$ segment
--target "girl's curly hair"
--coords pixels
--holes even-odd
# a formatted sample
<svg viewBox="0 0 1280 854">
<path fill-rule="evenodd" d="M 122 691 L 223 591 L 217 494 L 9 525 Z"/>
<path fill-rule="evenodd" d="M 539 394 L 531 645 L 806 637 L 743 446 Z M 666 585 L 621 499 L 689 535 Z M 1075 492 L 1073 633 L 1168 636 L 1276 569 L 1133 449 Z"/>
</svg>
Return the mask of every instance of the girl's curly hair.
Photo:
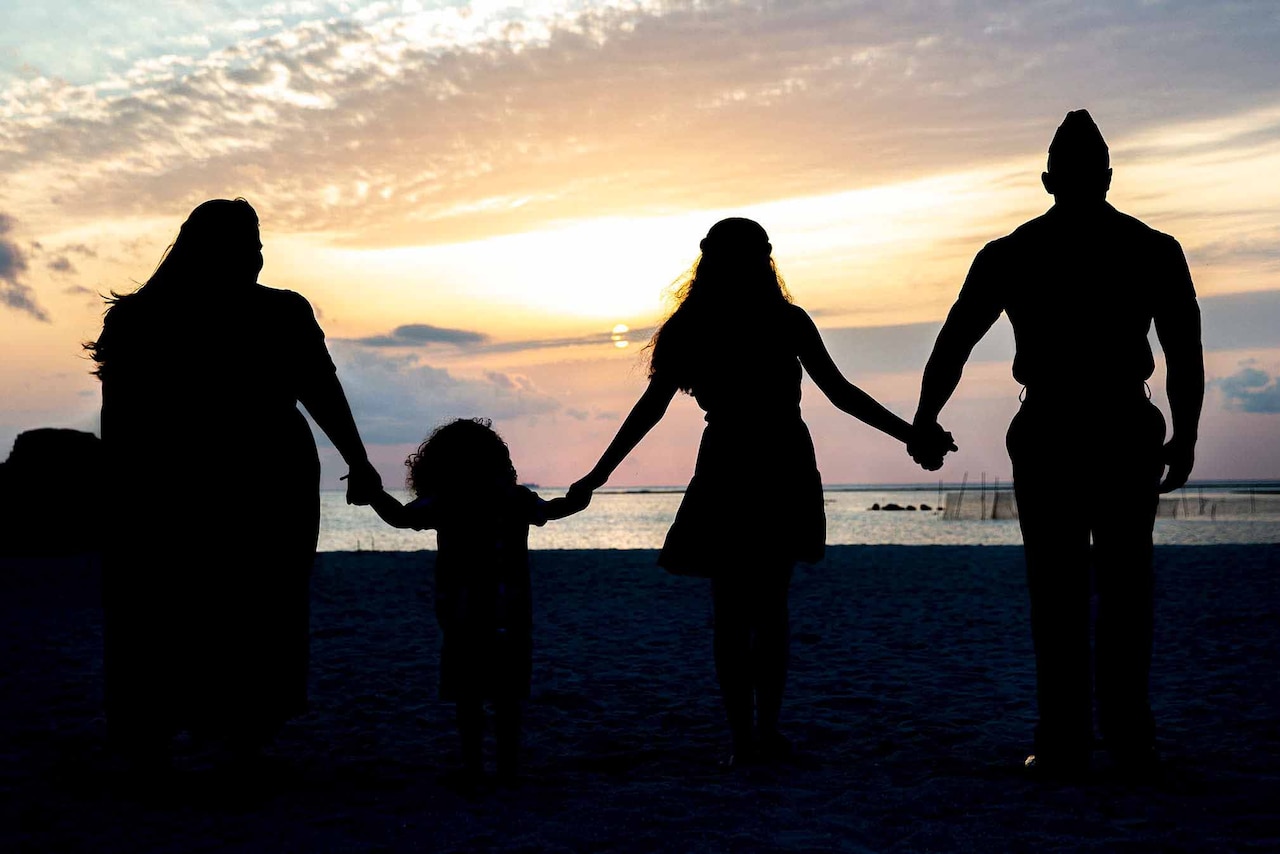
<svg viewBox="0 0 1280 854">
<path fill-rule="evenodd" d="M 507 444 L 492 428 L 490 419 L 480 418 L 459 418 L 435 429 L 405 463 L 408 471 L 405 483 L 415 496 L 434 495 L 454 495 L 488 491 L 497 485 L 516 485 L 517 477 Z"/>
</svg>

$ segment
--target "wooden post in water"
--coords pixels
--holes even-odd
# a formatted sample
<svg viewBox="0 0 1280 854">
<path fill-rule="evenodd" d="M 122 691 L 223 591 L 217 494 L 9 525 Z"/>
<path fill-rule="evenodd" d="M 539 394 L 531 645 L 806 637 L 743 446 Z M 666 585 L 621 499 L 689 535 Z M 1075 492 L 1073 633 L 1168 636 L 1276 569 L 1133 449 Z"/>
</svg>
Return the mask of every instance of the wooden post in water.
<svg viewBox="0 0 1280 854">
<path fill-rule="evenodd" d="M 963 505 L 963 501 L 967 482 L 967 471 L 965 471 L 962 477 L 962 481 L 957 501 L 956 514 L 956 519 L 960 518 L 961 509 Z"/>
<path fill-rule="evenodd" d="M 980 513 L 979 522 L 987 519 L 985 500 L 986 483 L 985 476 L 985 470 L 981 474 L 980 497 Z"/>
</svg>

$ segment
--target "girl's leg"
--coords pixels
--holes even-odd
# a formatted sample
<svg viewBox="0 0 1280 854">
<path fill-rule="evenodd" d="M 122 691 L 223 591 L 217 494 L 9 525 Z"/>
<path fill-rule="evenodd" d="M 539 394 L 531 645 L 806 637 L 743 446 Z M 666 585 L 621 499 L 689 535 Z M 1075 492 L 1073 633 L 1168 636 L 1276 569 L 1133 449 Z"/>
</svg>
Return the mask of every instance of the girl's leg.
<svg viewBox="0 0 1280 854">
<path fill-rule="evenodd" d="M 752 751 L 753 709 L 753 696 L 751 670 L 751 637 L 750 612 L 746 588 L 740 579 L 729 577 L 712 578 L 712 591 L 714 622 L 714 638 L 713 645 L 716 670 L 731 733 L 735 763 L 744 760 Z"/>
<path fill-rule="evenodd" d="M 516 775 L 519 765 L 520 731 L 520 701 L 515 699 L 495 701 L 495 721 L 497 748 L 497 771 L 500 776 L 510 778 Z"/>
<path fill-rule="evenodd" d="M 752 652 L 752 675 L 755 691 L 757 722 L 761 751 L 765 754 L 785 752 L 787 743 L 777 729 L 789 662 L 789 613 L 787 597 L 791 571 L 789 566 L 784 569 L 772 568 L 762 573 L 752 593 L 752 620 L 754 631 L 754 642 Z"/>
<path fill-rule="evenodd" d="M 461 744 L 463 770 L 465 774 L 478 776 L 483 773 L 482 747 L 484 724 L 483 702 L 478 699 L 465 699 L 457 701 L 455 709 L 456 722 Z"/>
</svg>

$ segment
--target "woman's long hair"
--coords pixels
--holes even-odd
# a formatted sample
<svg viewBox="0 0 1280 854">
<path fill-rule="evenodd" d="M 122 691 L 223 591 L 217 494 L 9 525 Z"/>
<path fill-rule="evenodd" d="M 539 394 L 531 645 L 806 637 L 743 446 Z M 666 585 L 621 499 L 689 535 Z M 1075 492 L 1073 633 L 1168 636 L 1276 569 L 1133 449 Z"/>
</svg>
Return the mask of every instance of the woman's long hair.
<svg viewBox="0 0 1280 854">
<path fill-rule="evenodd" d="M 203 295 L 203 286 L 220 279 L 255 281 L 261 266 L 258 215 L 246 199 L 211 199 L 196 207 L 182 225 L 176 238 L 165 250 L 157 267 L 148 280 L 133 292 L 123 294 L 113 291 L 105 300 L 108 306 L 104 316 L 104 324 L 117 307 L 131 302 L 173 297 L 197 298 Z M 110 343 L 101 338 L 83 345 L 97 364 L 94 374 L 101 377 L 110 355 Z"/>
<path fill-rule="evenodd" d="M 673 379 L 681 390 L 692 394 L 708 357 L 722 345 L 712 340 L 714 331 L 728 328 L 748 337 L 756 336 L 778 316 L 778 310 L 791 303 L 791 297 L 771 256 L 772 248 L 765 230 L 753 220 L 735 217 L 722 220 L 714 224 L 700 243 L 701 254 L 687 273 L 675 281 L 672 291 L 674 308 L 656 331 L 647 348 L 650 354 L 649 375 L 651 379 L 660 374 Z"/>
</svg>

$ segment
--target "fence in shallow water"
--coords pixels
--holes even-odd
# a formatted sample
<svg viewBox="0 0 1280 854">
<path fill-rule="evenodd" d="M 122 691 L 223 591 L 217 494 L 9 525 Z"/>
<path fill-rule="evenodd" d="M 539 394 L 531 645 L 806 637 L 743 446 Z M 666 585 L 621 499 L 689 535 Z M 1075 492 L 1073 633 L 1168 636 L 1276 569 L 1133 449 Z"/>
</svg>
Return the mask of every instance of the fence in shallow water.
<svg viewBox="0 0 1280 854">
<path fill-rule="evenodd" d="M 1010 491 L 972 491 L 947 492 L 944 499 L 943 510 L 943 520 L 1018 520 L 1018 510 L 1015 495 Z"/>
<path fill-rule="evenodd" d="M 1280 518 L 1280 495 L 1241 493 L 1207 493 L 1182 490 L 1177 494 L 1161 496 L 1156 515 L 1160 519 L 1239 520 Z M 1016 499 L 1012 491 L 996 491 L 962 490 L 945 493 L 942 518 L 948 520 L 980 521 L 1019 519 Z"/>
</svg>

